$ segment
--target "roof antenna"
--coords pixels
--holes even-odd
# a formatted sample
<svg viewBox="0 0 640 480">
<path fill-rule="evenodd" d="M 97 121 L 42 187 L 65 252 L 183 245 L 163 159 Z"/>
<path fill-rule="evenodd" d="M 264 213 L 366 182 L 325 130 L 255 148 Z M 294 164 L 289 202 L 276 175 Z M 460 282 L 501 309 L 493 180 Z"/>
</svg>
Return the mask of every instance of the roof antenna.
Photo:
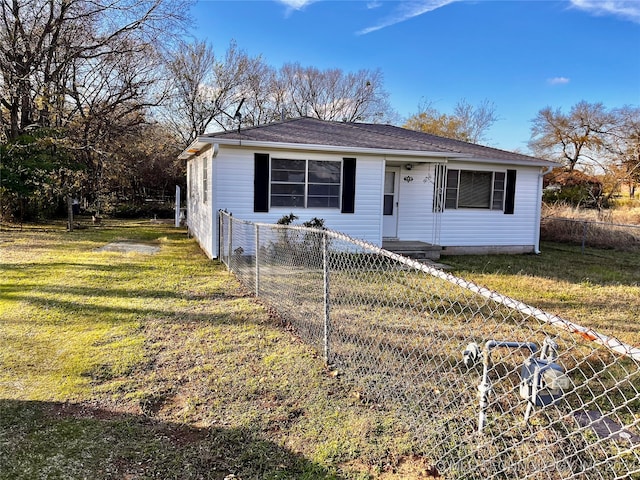
<svg viewBox="0 0 640 480">
<path fill-rule="evenodd" d="M 245 100 L 245 97 L 243 97 L 240 102 L 234 115 L 232 118 L 238 122 L 238 134 L 240 131 L 241 127 L 242 115 L 240 112 L 240 110 Z"/>
</svg>

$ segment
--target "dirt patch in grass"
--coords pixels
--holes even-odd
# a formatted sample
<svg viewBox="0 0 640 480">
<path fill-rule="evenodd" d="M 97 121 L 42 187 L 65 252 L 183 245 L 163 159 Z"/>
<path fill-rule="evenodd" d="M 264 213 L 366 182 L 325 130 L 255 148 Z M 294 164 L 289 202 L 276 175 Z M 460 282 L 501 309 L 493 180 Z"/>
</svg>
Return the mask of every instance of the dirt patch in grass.
<svg viewBox="0 0 640 480">
<path fill-rule="evenodd" d="M 160 251 L 160 247 L 155 245 L 145 244 L 130 242 L 118 241 L 120 242 L 112 242 L 104 246 L 97 249 L 98 252 L 109 252 L 130 253 L 151 254 L 155 254 Z"/>
</svg>

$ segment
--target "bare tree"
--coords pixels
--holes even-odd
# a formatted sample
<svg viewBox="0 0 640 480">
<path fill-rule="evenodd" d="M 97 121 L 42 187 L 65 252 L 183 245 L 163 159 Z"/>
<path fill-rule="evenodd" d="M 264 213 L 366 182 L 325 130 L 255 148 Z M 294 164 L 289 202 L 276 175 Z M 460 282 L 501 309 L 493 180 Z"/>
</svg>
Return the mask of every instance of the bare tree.
<svg viewBox="0 0 640 480">
<path fill-rule="evenodd" d="M 275 70 L 260 59 L 254 59 L 245 77 L 245 83 L 242 89 L 242 95 L 245 100 L 242 111 L 242 124 L 246 126 L 254 126 L 269 123 L 280 120 L 282 117 L 284 105 L 283 101 L 284 95 L 277 80 Z"/>
<path fill-rule="evenodd" d="M 218 59 L 209 45 L 197 42 L 192 44 L 183 44 L 172 54 L 167 63 L 173 85 L 170 101 L 164 106 L 164 116 L 185 146 L 213 125 L 226 130 L 243 126 L 253 126 L 300 116 L 311 116 L 319 119 L 350 122 L 359 121 L 382 122 L 394 119 L 394 112 L 389 106 L 388 95 L 383 88 L 383 79 L 380 71 L 361 70 L 355 73 L 345 73 L 339 69 L 322 70 L 312 67 L 304 67 L 296 63 L 286 64 L 277 71 L 265 63 L 260 56 L 252 58 L 232 41 L 223 59 Z M 242 105 L 240 118 L 233 118 L 238 105 Z"/>
<path fill-rule="evenodd" d="M 157 81 L 155 50 L 147 45 L 139 45 L 125 56 L 112 53 L 89 59 L 79 59 L 73 64 L 72 73 L 73 82 L 69 85 L 67 95 L 69 101 L 67 107 L 73 114 L 65 126 L 66 141 L 76 149 L 76 158 L 84 164 L 94 174 L 86 181 L 87 187 L 99 189 L 106 169 L 112 168 L 113 152 L 124 139 L 128 137 L 130 131 L 139 131 L 134 128 L 147 122 L 147 112 L 149 108 L 156 105 L 156 99 L 146 94 Z"/>
<path fill-rule="evenodd" d="M 46 152 L 47 162 L 29 164 L 33 170 L 46 169 L 46 178 L 39 183 L 40 197 L 53 190 L 52 185 L 60 185 L 55 191 L 66 196 L 74 186 L 79 174 L 92 186 L 99 182 L 101 169 L 111 157 L 110 153 L 115 139 L 129 128 L 144 122 L 148 108 L 158 103 L 152 87 L 158 82 L 158 72 L 154 65 L 157 51 L 175 38 L 170 32 L 181 33 L 190 0 L 0 0 L 0 117 L 3 139 L 12 145 L 26 140 L 32 143 L 32 149 Z M 16 157 L 16 168 L 25 168 L 25 163 Z M 83 174 L 77 172 L 80 164 L 84 164 Z"/>
<path fill-rule="evenodd" d="M 360 121 L 385 122 L 395 117 L 388 101 L 388 94 L 384 89 L 381 70 L 360 70 L 354 73 L 345 73 L 340 69 L 321 70 L 314 67 L 304 67 L 297 63 L 283 65 L 278 74 L 279 91 L 284 92 L 282 107 L 287 117 L 300 116 L 310 116 L 325 120 L 353 122 Z"/>
<path fill-rule="evenodd" d="M 615 119 L 615 125 L 605 145 L 605 149 L 609 154 L 612 168 L 619 172 L 615 177 L 617 186 L 627 182 L 629 188 L 630 197 L 634 197 L 636 185 L 640 182 L 640 107 L 626 106 L 611 111 Z"/>
<path fill-rule="evenodd" d="M 2 84 L 0 91 L 0 102 L 4 135 L 13 140 L 28 127 L 35 124 L 42 127 L 61 126 L 68 120 L 67 95 L 75 79 L 72 75 L 80 71 L 79 64 L 87 64 L 108 55 L 127 56 L 142 45 L 156 46 L 162 32 L 176 31 L 183 21 L 186 2 L 163 0 L 40 0 L 1 0 L 0 5 L 0 73 Z"/>
<path fill-rule="evenodd" d="M 167 73 L 166 80 L 172 86 L 168 88 L 170 93 L 163 110 L 165 122 L 171 125 L 172 129 L 183 145 L 188 145 L 197 135 L 202 134 L 212 120 L 216 113 L 211 107 L 214 103 L 210 99 L 213 87 L 213 70 L 215 62 L 215 57 L 212 47 L 204 42 L 186 43 L 180 42 L 174 52 L 170 53 L 167 63 Z"/>
<path fill-rule="evenodd" d="M 615 117 L 606 109 L 602 103 L 590 103 L 582 101 L 570 108 L 569 114 L 565 114 L 559 109 L 554 110 L 550 106 L 540 110 L 533 121 L 531 139 L 528 145 L 536 155 L 559 161 L 570 171 L 580 165 L 585 166 L 603 166 L 601 153 L 605 144 L 615 125 Z"/>
<path fill-rule="evenodd" d="M 193 43 L 180 42 L 168 56 L 166 63 L 168 71 L 167 79 L 171 87 L 168 100 L 164 105 L 162 117 L 170 124 L 177 138 L 186 146 L 198 136 L 204 133 L 212 124 L 223 129 L 233 128 L 239 124 L 232 115 L 244 97 L 251 96 L 251 108 L 264 109 L 264 94 L 262 73 L 269 72 L 260 57 L 251 57 L 232 41 L 223 57 L 218 60 L 211 45 L 204 42 L 197 41 Z M 259 113 L 256 118 L 262 118 L 263 113 Z"/>
<path fill-rule="evenodd" d="M 596 202 L 598 206 L 606 205 L 611 196 L 618 192 L 621 185 L 627 183 L 632 196 L 636 184 L 640 179 L 640 108 L 631 106 L 609 109 L 601 103 L 590 103 L 583 100 L 572 107 L 567 115 L 559 109 L 545 108 L 540 111 L 533 122 L 530 148 L 539 156 L 543 156 L 560 162 L 568 172 L 586 172 L 599 175 L 605 187 Z"/>
<path fill-rule="evenodd" d="M 487 99 L 483 100 L 479 105 L 473 106 L 466 101 L 466 99 L 461 99 L 454 108 L 454 117 L 458 119 L 462 125 L 469 142 L 476 143 L 486 140 L 486 135 L 489 128 L 498 120 L 495 104 Z"/>
<path fill-rule="evenodd" d="M 423 101 L 419 107 L 419 111 L 408 119 L 405 123 L 405 128 L 463 141 L 475 143 L 485 140 L 488 129 L 498 120 L 494 104 L 488 100 L 484 100 L 477 106 L 473 106 L 463 99 L 455 105 L 453 114 L 442 113 L 436 109 L 431 101 Z"/>
</svg>

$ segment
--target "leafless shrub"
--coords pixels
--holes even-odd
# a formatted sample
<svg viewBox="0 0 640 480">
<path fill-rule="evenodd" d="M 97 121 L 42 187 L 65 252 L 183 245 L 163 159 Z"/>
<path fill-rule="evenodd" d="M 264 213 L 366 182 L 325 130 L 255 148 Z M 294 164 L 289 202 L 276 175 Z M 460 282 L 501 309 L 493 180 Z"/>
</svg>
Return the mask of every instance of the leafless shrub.
<svg viewBox="0 0 640 480">
<path fill-rule="evenodd" d="M 627 251 L 633 251 L 640 250 L 640 226 L 620 224 L 573 219 L 551 217 L 543 219 L 541 223 L 541 240 L 575 244 L 598 248 L 613 249 Z"/>
</svg>

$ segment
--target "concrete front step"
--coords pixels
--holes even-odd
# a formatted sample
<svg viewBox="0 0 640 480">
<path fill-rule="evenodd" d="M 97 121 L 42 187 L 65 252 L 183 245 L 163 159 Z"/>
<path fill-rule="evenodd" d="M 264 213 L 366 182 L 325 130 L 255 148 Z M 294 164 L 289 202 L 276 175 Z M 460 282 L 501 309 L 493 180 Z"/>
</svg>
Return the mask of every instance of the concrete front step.
<svg viewBox="0 0 640 480">
<path fill-rule="evenodd" d="M 442 250 L 442 247 L 438 245 L 433 245 L 425 242 L 417 241 L 384 240 L 383 240 L 382 248 L 413 259 L 419 260 L 423 259 L 436 260 L 440 259 L 440 254 Z"/>
</svg>

